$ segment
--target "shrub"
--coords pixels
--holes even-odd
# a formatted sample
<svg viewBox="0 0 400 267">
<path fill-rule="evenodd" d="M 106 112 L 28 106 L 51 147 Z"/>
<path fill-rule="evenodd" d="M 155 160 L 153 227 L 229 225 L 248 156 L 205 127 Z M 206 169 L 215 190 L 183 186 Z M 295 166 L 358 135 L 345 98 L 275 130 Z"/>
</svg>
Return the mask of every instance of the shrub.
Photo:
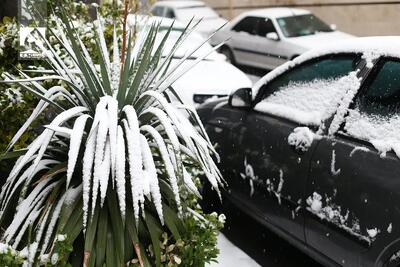
<svg viewBox="0 0 400 267">
<path fill-rule="evenodd" d="M 62 31 L 57 33 L 60 49 L 52 50 L 51 40 L 42 50 L 46 55 L 48 63 L 55 71 L 56 76 L 41 76 L 22 81 L 14 74 L 5 71 L 6 83 L 16 84 L 41 96 L 41 100 L 30 118 L 35 120 L 50 104 L 57 116 L 24 152 L 14 167 L 0 195 L 0 224 L 6 231 L 1 235 L 7 246 L 11 244 L 16 251 L 16 261 L 21 255 L 30 264 L 39 264 L 38 259 L 48 255 L 66 262 L 71 252 L 69 245 L 76 251 L 85 250 L 80 256 L 85 265 L 98 265 L 119 266 L 136 257 L 141 266 L 156 262 L 157 266 L 168 259 L 175 264 L 189 259 L 187 255 L 202 255 L 196 265 L 215 257 L 216 232 L 222 225 L 211 215 L 209 223 L 201 222 L 194 217 L 200 210 L 189 213 L 185 197 L 198 193 L 192 177 L 188 172 L 193 167 L 203 170 L 216 190 L 221 179 L 211 156 L 214 152 L 204 131 L 196 131 L 187 118 L 170 104 L 167 94 L 175 94 L 170 86 L 174 70 L 168 70 L 169 63 L 174 51 L 165 59 L 160 58 L 164 42 L 156 46 L 155 41 L 158 31 L 158 25 L 149 25 L 132 48 L 129 44 L 124 62 L 119 62 L 117 31 L 114 31 L 113 57 L 110 59 L 102 24 L 97 24 L 96 57 L 89 57 L 90 48 L 76 40 L 80 39 L 64 16 L 65 37 Z M 66 234 L 69 244 L 59 254 L 57 243 L 59 234 Z M 13 147 L 31 124 L 28 120 L 10 143 Z M 186 114 L 202 129 L 194 111 L 188 109 Z M 48 91 L 43 91 L 41 85 L 33 81 L 55 83 Z M 182 245 L 191 244 L 203 242 L 199 249 Z M 174 246 L 163 246 L 165 240 L 175 240 Z M 93 68 L 93 62 L 99 62 L 100 72 Z M 173 250 L 179 252 L 181 256 L 169 256 Z M 198 225 L 205 227 L 205 231 L 199 230 Z M 68 85 L 68 90 L 58 85 Z M 36 68 L 40 74 L 42 68 Z M 160 244 L 161 235 L 164 241 Z"/>
</svg>

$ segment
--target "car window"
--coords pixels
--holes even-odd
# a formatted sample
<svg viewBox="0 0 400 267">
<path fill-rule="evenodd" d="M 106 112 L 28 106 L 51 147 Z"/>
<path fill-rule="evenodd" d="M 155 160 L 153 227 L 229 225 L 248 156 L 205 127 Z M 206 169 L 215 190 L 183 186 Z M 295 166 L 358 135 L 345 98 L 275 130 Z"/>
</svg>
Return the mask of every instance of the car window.
<svg viewBox="0 0 400 267">
<path fill-rule="evenodd" d="M 305 63 L 286 72 L 265 85 L 261 90 L 262 95 L 261 100 L 254 108 L 257 111 L 269 113 L 292 120 L 301 124 L 312 125 L 319 125 L 333 114 L 343 96 L 350 86 L 351 78 L 348 74 L 354 70 L 356 65 L 356 55 L 342 55 L 340 56 L 331 56 Z"/>
<path fill-rule="evenodd" d="M 232 30 L 238 32 L 246 32 L 250 34 L 254 34 L 256 33 L 257 25 L 259 18 L 253 17 L 247 17 L 243 19 L 234 26 Z"/>
<path fill-rule="evenodd" d="M 384 145 L 383 143 L 387 142 L 391 143 L 400 141 L 400 75 L 400 61 L 389 60 L 381 63 L 378 70 L 372 79 L 361 92 L 354 102 L 354 106 L 350 108 L 348 116 L 347 116 L 344 129 L 346 133 L 356 138 L 371 142 L 376 145 Z"/>
<path fill-rule="evenodd" d="M 155 16 L 160 16 L 160 17 L 164 16 L 163 11 L 164 11 L 164 7 L 158 6 L 157 6 L 153 8 L 152 13 Z"/>
<path fill-rule="evenodd" d="M 331 32 L 333 31 L 330 26 L 329 26 L 324 22 L 314 15 L 312 14 L 308 14 L 306 15 L 292 16 L 288 17 L 278 18 L 277 21 L 284 35 L 289 38 L 291 37 L 295 37 L 311 35 L 315 34 L 319 32 Z"/>
<path fill-rule="evenodd" d="M 260 17 L 257 29 L 257 35 L 264 37 L 266 37 L 267 33 L 276 32 L 276 30 L 271 19 L 265 18 L 267 19 L 261 18 Z"/>
<path fill-rule="evenodd" d="M 166 10 L 165 17 L 173 19 L 175 18 L 175 14 L 173 9 L 169 8 L 166 8 Z"/>
</svg>

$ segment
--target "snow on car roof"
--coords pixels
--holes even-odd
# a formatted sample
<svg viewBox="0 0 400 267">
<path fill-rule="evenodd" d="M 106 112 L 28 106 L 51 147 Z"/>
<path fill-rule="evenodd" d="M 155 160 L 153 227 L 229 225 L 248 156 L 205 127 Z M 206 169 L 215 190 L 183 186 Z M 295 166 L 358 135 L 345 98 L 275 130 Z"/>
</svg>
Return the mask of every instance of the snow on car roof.
<svg viewBox="0 0 400 267">
<path fill-rule="evenodd" d="M 245 12 L 241 15 L 248 16 L 267 17 L 271 18 L 275 18 L 292 16 L 310 14 L 311 12 L 307 10 L 294 8 L 268 8 L 264 9 L 258 9 L 246 12 Z"/>
<path fill-rule="evenodd" d="M 137 22 L 140 26 L 140 24 L 144 24 L 149 23 L 149 24 L 154 23 L 160 23 L 160 27 L 163 28 L 168 28 L 172 26 L 173 26 L 172 30 L 182 30 L 186 28 L 186 25 L 180 22 L 173 19 L 162 17 L 157 16 L 139 15 L 133 14 L 129 14 L 128 17 L 128 23 L 132 28 Z"/>
<path fill-rule="evenodd" d="M 367 56 L 366 60 L 380 56 L 384 56 L 400 58 L 400 36 L 386 36 L 380 37 L 363 37 L 347 39 L 314 49 L 308 51 L 293 60 L 283 64 L 267 74 L 256 83 L 253 88 L 253 95 L 256 96 L 260 87 L 262 86 L 287 70 L 308 60 L 322 56 L 331 54 L 350 53 L 361 53 Z"/>
<path fill-rule="evenodd" d="M 157 6 L 166 6 L 174 8 L 181 8 L 194 7 L 198 7 L 205 6 L 205 3 L 200 1 L 185 1 L 181 0 L 183 1 L 166 1 L 158 2 L 154 5 Z"/>
<path fill-rule="evenodd" d="M 354 53 L 372 52 L 376 53 L 380 55 L 391 55 L 396 57 L 400 57 L 400 53 L 399 49 L 400 43 L 400 36 L 377 36 L 375 37 L 367 37 L 351 38 L 339 41 L 325 46 L 317 49 L 311 50 L 303 54 L 304 56 L 309 57 L 321 53 L 325 54 L 329 53 L 356 52 Z"/>
</svg>

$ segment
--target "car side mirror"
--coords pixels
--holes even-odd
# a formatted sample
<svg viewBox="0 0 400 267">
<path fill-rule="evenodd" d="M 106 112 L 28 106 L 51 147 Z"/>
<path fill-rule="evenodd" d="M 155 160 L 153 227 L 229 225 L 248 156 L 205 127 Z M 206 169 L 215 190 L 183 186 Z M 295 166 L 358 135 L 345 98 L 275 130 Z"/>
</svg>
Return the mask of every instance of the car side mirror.
<svg viewBox="0 0 400 267">
<path fill-rule="evenodd" d="M 250 88 L 241 88 L 232 93 L 229 98 L 229 106 L 237 108 L 250 108 L 252 104 L 252 89 Z"/>
<path fill-rule="evenodd" d="M 279 37 L 277 33 L 275 32 L 270 32 L 266 34 L 266 38 L 270 40 L 277 41 L 279 41 Z"/>
<path fill-rule="evenodd" d="M 331 30 L 335 31 L 336 29 L 337 31 L 337 25 L 335 24 L 331 24 L 330 26 Z"/>
</svg>

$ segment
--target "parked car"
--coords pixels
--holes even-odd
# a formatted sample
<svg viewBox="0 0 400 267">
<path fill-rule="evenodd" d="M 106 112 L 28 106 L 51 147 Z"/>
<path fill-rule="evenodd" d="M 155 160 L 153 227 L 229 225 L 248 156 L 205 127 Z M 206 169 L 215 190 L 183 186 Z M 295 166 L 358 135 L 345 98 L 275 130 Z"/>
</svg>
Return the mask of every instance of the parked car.
<svg viewBox="0 0 400 267">
<path fill-rule="evenodd" d="M 213 9 L 208 6 L 203 2 L 199 1 L 161 1 L 153 5 L 150 11 L 153 15 L 167 18 L 174 19 L 184 24 L 188 24 L 191 19 L 197 20 L 201 20 L 196 30 L 202 34 L 203 36 L 208 38 L 210 35 L 222 26 L 228 22 L 219 16 Z"/>
<path fill-rule="evenodd" d="M 225 46 L 221 47 L 221 52 L 227 56 L 232 63 L 266 69 L 272 69 L 300 55 L 310 49 L 329 43 L 352 37 L 351 35 L 335 30 L 336 26 L 330 26 L 314 15 L 307 10 L 290 8 L 268 8 L 245 12 L 234 19 L 215 35 L 211 40 L 211 45 L 216 45 L 226 40 L 228 40 Z"/>
<path fill-rule="evenodd" d="M 192 51 L 196 50 L 179 68 L 177 73 L 182 72 L 187 68 L 195 63 L 196 65 L 177 79 L 173 87 L 181 99 L 187 104 L 195 106 L 213 98 L 227 97 L 231 92 L 244 87 L 251 87 L 253 82 L 240 70 L 227 62 L 225 56 L 215 51 L 210 53 L 214 49 L 198 32 L 192 32 L 181 45 L 174 54 L 170 66 L 172 68 L 179 64 L 182 58 Z M 153 22 L 160 22 L 160 32 L 156 39 L 156 45 L 160 43 L 173 23 L 173 28 L 170 33 L 169 38 L 167 39 L 163 53 L 163 57 L 166 57 L 172 49 L 186 27 L 187 26 L 171 19 L 156 17 L 141 16 L 129 15 L 128 20 L 130 27 L 142 27 L 149 25 Z M 203 60 L 196 63 L 199 58 Z"/>
<path fill-rule="evenodd" d="M 400 37 L 369 37 L 338 42 L 327 47 L 310 51 L 268 73 L 251 89 L 247 88 L 239 89 L 227 99 L 211 102 L 201 106 L 198 111 L 210 137 L 221 157 L 220 169 L 229 186 L 223 195 L 231 203 L 306 253 L 326 266 L 400 266 L 400 64 Z"/>
</svg>

